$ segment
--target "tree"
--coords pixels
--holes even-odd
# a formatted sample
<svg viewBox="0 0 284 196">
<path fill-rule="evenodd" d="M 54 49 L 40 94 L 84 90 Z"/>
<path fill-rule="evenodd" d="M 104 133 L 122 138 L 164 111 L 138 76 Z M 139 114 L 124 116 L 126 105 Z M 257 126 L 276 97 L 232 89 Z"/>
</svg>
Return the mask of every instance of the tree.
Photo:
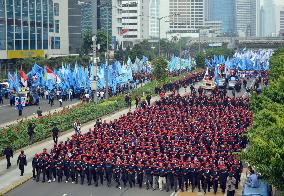
<svg viewBox="0 0 284 196">
<path fill-rule="evenodd" d="M 81 53 L 79 54 L 84 55 L 89 55 L 91 53 L 92 49 L 92 43 L 93 45 L 92 39 L 93 35 L 92 30 L 86 30 L 83 35 L 83 41 L 81 49 Z"/>
<path fill-rule="evenodd" d="M 283 91 L 284 79 L 283 74 L 284 66 L 283 62 L 284 58 L 284 49 L 276 51 L 270 61 L 270 75 L 271 80 L 269 89 L 264 89 L 263 95 L 258 96 L 254 94 L 251 99 L 251 108 L 254 113 L 254 122 L 252 127 L 247 134 L 250 144 L 248 148 L 242 153 L 242 157 L 258 171 L 262 174 L 263 178 L 279 190 L 284 192 L 284 100 L 284 89 Z"/>
<path fill-rule="evenodd" d="M 161 81 L 167 76 L 167 67 L 168 63 L 167 60 L 162 57 L 157 57 L 153 62 L 154 69 L 153 72 L 154 77 L 158 80 Z"/>
</svg>

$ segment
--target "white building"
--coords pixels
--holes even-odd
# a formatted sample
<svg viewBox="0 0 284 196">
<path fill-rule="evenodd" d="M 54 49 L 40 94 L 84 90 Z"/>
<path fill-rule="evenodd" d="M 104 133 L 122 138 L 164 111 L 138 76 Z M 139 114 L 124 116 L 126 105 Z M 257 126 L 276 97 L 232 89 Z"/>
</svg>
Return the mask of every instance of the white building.
<svg viewBox="0 0 284 196">
<path fill-rule="evenodd" d="M 236 31 L 240 37 L 247 37 L 256 36 L 257 32 L 257 16 L 256 12 L 260 9 L 256 7 L 260 4 L 257 4 L 257 0 L 236 0 L 236 27 Z"/>
<path fill-rule="evenodd" d="M 279 34 L 280 36 L 284 36 L 284 6 L 282 6 L 281 8 L 280 6 L 279 17 Z"/>
<path fill-rule="evenodd" d="M 180 14 L 175 16 L 170 17 L 170 28 L 169 26 L 170 33 L 175 33 L 173 34 L 179 33 L 182 37 L 186 36 L 190 36 L 192 34 L 198 34 L 199 29 L 203 28 L 204 27 L 205 15 L 204 4 L 204 0 L 170 0 L 169 3 L 169 7 L 170 11 L 169 14 L 171 15 Z"/>
<path fill-rule="evenodd" d="M 130 46 L 143 40 L 144 39 L 149 39 L 149 0 L 142 0 L 144 1 L 136 0 L 113 0 L 113 8 L 112 15 L 113 21 L 112 25 L 113 35 L 119 43 L 123 42 L 123 47 Z"/>
<path fill-rule="evenodd" d="M 162 1 L 163 4 L 165 2 L 162 0 L 154 0 L 150 0 L 149 5 L 149 35 L 150 39 L 157 39 L 159 36 L 159 24 L 160 12 L 161 1 Z"/>
<path fill-rule="evenodd" d="M 207 29 L 208 29 L 209 35 L 209 37 L 215 37 L 222 34 L 223 30 L 223 23 L 220 21 L 205 21 L 204 25 L 206 30 Z"/>
<path fill-rule="evenodd" d="M 42 57 L 52 55 L 65 55 L 69 54 L 68 16 L 68 1 L 54 0 L 43 0 L 39 1 L 33 0 L 16 0 L 4 1 L 2 0 L 0 8 L 0 59 L 28 58 L 29 57 Z"/>
<path fill-rule="evenodd" d="M 277 16 L 276 11 L 277 7 L 275 4 L 274 0 L 264 0 L 263 5 L 263 25 L 262 23 L 263 27 L 264 33 L 263 31 L 263 36 L 268 37 L 275 36 L 277 35 L 276 24 Z"/>
</svg>

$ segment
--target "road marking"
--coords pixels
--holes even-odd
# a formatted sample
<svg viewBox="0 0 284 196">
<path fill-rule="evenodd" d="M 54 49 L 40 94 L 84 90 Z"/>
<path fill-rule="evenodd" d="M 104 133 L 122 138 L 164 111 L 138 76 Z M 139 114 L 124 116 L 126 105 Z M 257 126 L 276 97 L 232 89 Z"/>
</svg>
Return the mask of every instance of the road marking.
<svg viewBox="0 0 284 196">
<path fill-rule="evenodd" d="M 64 193 L 66 194 L 61 195 L 64 196 L 68 196 L 68 194 Z"/>
<path fill-rule="evenodd" d="M 2 107 L 9 106 L 9 104 L 5 105 L 1 105 L 0 108 Z"/>
<path fill-rule="evenodd" d="M 174 192 L 169 196 L 177 196 L 179 192 L 180 191 L 176 192 Z"/>
</svg>

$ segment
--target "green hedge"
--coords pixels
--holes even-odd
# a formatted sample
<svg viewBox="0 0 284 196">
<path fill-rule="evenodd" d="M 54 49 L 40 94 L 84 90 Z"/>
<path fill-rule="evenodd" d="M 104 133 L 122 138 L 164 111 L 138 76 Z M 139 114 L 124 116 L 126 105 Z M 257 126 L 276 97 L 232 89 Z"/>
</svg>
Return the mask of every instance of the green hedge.
<svg viewBox="0 0 284 196">
<path fill-rule="evenodd" d="M 124 95 L 119 95 L 111 98 L 98 104 L 93 103 L 83 103 L 71 108 L 66 108 L 60 112 L 49 115 L 42 118 L 35 118 L 31 119 L 9 126 L 8 128 L 0 129 L 0 154 L 7 145 L 11 145 L 11 147 L 15 150 L 22 148 L 29 145 L 29 137 L 27 133 L 27 128 L 29 123 L 33 123 L 36 125 L 35 132 L 34 143 L 45 139 L 51 136 L 51 130 L 54 123 L 57 124 L 59 129 L 63 132 L 68 130 L 72 128 L 73 122 L 77 119 L 82 123 L 86 123 L 108 114 L 112 113 L 121 109 L 125 108 Z M 168 77 L 163 80 L 159 82 L 154 80 L 154 81 L 148 83 L 141 88 L 135 89 L 131 92 L 132 99 L 137 96 L 141 96 L 143 92 L 147 93 L 154 94 L 155 87 L 159 86 L 172 81 L 177 81 L 189 73 L 174 77 Z"/>
<path fill-rule="evenodd" d="M 264 88 L 262 95 L 253 94 L 251 101 L 251 108 L 254 113 L 254 122 L 252 127 L 248 133 L 250 144 L 247 150 L 242 155 L 245 160 L 250 164 L 255 167 L 256 170 L 262 174 L 263 178 L 279 190 L 284 190 L 284 49 L 280 49 L 274 53 L 274 54 L 270 60 L 269 83 L 270 83 L 269 88 Z"/>
</svg>

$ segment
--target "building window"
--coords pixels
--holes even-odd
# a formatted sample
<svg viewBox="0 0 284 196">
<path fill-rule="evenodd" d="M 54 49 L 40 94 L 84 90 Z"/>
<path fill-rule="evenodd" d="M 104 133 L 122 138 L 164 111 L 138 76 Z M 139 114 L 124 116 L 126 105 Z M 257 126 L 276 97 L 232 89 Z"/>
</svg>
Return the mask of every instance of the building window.
<svg viewBox="0 0 284 196">
<path fill-rule="evenodd" d="M 55 20 L 55 33 L 59 33 L 60 31 L 60 29 L 59 20 Z"/>
<path fill-rule="evenodd" d="M 60 49 L 60 37 L 51 37 L 51 49 Z"/>
<path fill-rule="evenodd" d="M 59 16 L 59 3 L 54 3 L 54 16 Z"/>
</svg>

